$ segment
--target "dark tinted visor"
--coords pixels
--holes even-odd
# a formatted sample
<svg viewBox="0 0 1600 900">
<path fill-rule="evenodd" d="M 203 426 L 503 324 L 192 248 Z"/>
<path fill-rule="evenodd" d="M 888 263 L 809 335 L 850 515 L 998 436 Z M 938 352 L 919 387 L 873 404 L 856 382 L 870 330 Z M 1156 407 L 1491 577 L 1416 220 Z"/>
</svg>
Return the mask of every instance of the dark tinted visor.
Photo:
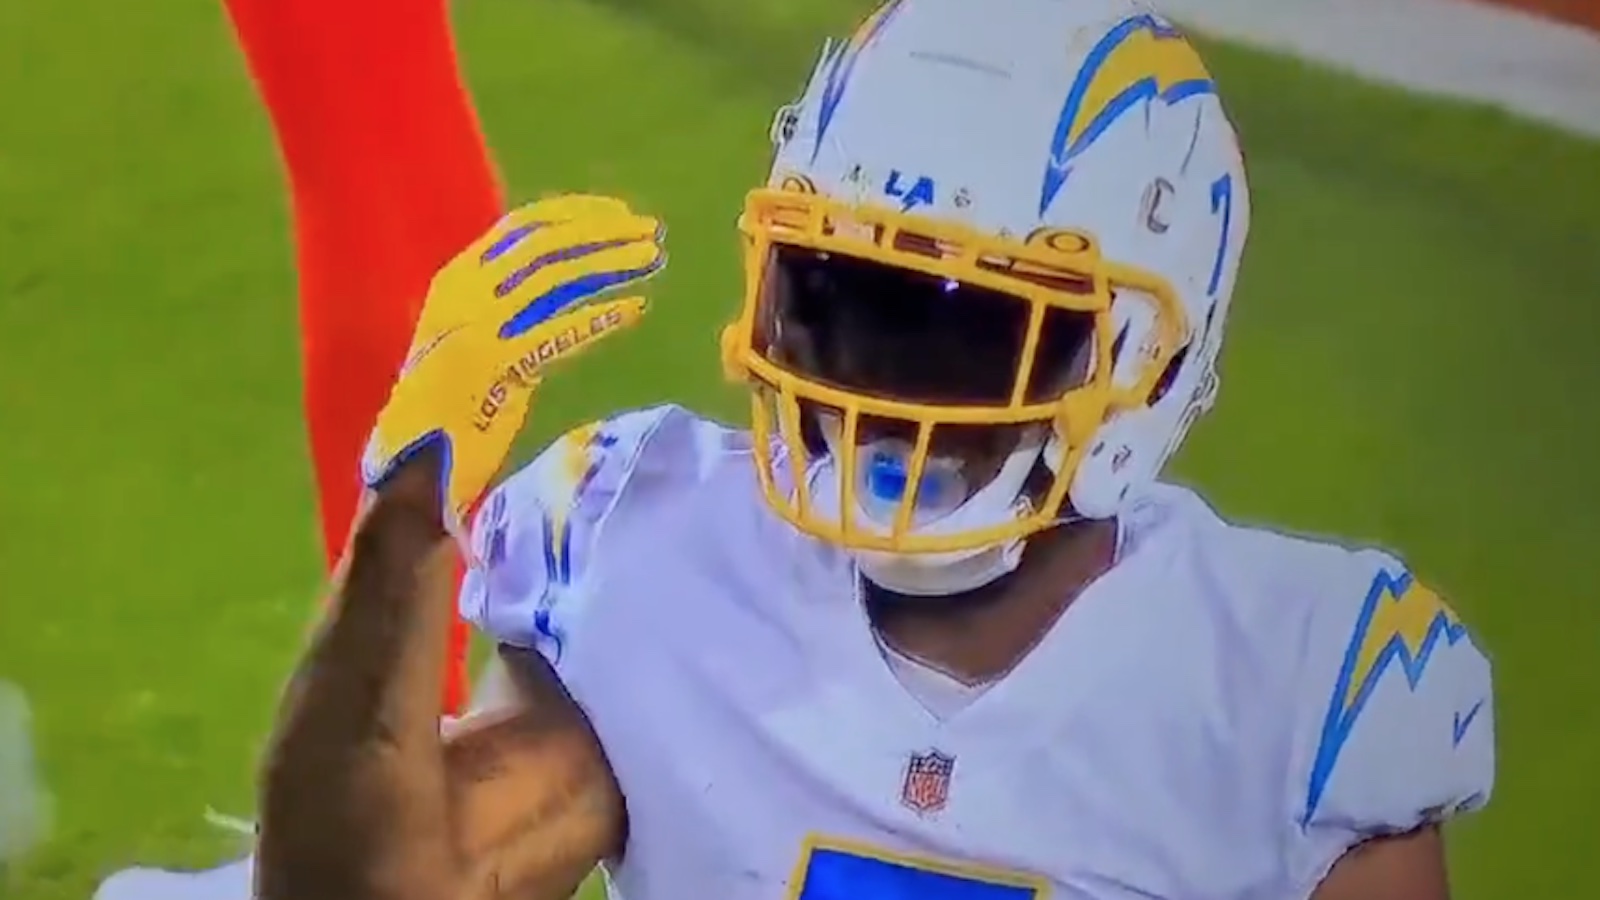
<svg viewBox="0 0 1600 900">
<path fill-rule="evenodd" d="M 1009 406 L 1022 361 L 1033 302 L 1024 297 L 841 254 L 776 244 L 762 285 L 756 318 L 755 349 L 777 365 L 809 379 L 861 395 L 920 404 L 951 406 Z M 1047 402 L 1082 383 L 1088 375 L 1094 329 L 1093 314 L 1051 307 L 1046 309 L 1032 371 L 1025 373 L 1024 403 Z"/>
</svg>

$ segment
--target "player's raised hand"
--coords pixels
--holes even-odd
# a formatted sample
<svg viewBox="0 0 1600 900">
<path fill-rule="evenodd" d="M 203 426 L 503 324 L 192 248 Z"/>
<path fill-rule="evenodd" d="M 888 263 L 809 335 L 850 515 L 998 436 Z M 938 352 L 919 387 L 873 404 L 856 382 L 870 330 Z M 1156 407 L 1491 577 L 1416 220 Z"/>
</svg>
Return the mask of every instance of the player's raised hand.
<svg viewBox="0 0 1600 900">
<path fill-rule="evenodd" d="M 533 392 L 541 382 L 549 365 L 640 319 L 647 305 L 641 296 L 611 297 L 612 290 L 641 282 L 666 264 L 660 221 L 634 212 L 619 199 L 586 195 L 565 195 L 519 207 L 439 271 L 432 283 L 404 366 L 370 437 L 362 461 L 363 480 L 376 489 L 405 461 L 424 447 L 438 445 L 442 462 L 441 502 L 447 528 L 459 535 L 469 508 L 502 465 L 529 410 Z"/>
</svg>

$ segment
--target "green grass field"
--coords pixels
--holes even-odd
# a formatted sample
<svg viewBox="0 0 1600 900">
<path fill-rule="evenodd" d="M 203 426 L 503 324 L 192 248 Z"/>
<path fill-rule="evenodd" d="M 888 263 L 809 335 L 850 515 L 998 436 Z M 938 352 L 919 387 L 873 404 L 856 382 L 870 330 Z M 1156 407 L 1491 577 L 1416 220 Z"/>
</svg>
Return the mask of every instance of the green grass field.
<svg viewBox="0 0 1600 900">
<path fill-rule="evenodd" d="M 295 319 L 285 203 L 271 139 L 215 0 L 82 0 L 76 4 L 0 2 L 0 493 L 0 677 L 24 687 L 38 716 L 41 764 L 59 805 L 51 839 L 0 878 L 0 894 L 25 900 L 81 900 L 104 872 L 129 864 L 204 865 L 238 849 L 238 841 L 201 822 L 207 804 L 248 815 L 253 754 L 313 603 L 319 577 L 309 473 L 298 403 Z M 1461 898 L 1557 898 L 1600 892 L 1593 860 L 1600 805 L 1600 579 L 1593 574 L 1599 489 L 1595 341 L 1600 332 L 1600 239 L 1587 198 L 1600 197 L 1600 148 L 1469 108 L 1410 99 L 1280 59 L 1215 45 L 1210 56 L 1243 130 L 1254 177 L 1257 229 L 1235 315 L 1222 402 L 1180 464 L 1231 513 L 1393 544 L 1451 593 L 1497 659 L 1502 779 L 1491 811 L 1457 828 L 1454 858 Z M 739 408 L 717 380 L 714 326 L 737 299 L 734 210 L 764 164 L 769 113 L 794 90 L 820 36 L 859 12 L 859 0 L 474 0 L 458 4 L 461 46 L 489 133 L 515 195 L 573 187 L 625 194 L 672 224 L 675 254 L 650 326 L 585 359 L 555 386 L 538 414 L 529 447 L 584 416 L 669 398 L 732 414 Z"/>
</svg>

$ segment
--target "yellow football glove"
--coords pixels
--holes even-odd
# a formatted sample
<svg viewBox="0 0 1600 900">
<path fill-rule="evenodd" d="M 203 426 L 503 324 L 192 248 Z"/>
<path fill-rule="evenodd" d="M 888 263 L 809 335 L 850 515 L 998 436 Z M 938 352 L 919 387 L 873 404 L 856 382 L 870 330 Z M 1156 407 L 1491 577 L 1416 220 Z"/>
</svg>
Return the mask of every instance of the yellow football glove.
<svg viewBox="0 0 1600 900">
<path fill-rule="evenodd" d="M 437 442 L 443 452 L 441 495 L 446 527 L 459 537 L 470 508 L 503 464 L 529 410 L 533 391 L 543 379 L 546 367 L 639 320 L 645 310 L 644 298 L 594 299 L 607 291 L 644 280 L 665 265 L 661 222 L 635 213 L 619 200 L 587 195 L 566 195 L 519 207 L 439 271 L 433 280 L 404 366 L 370 437 L 362 461 L 363 479 L 369 488 L 378 488 L 410 455 Z"/>
</svg>

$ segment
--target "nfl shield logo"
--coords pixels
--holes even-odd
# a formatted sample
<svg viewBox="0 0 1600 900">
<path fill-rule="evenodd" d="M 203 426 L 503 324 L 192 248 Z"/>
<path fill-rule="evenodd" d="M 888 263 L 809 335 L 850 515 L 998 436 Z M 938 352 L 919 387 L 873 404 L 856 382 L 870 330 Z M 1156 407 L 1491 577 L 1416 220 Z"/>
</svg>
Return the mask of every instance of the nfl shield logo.
<svg viewBox="0 0 1600 900">
<path fill-rule="evenodd" d="M 932 814 L 944 808 L 948 799 L 950 783 L 956 758 L 931 749 L 925 753 L 913 753 L 906 766 L 901 793 L 901 804 L 921 815 Z"/>
</svg>

